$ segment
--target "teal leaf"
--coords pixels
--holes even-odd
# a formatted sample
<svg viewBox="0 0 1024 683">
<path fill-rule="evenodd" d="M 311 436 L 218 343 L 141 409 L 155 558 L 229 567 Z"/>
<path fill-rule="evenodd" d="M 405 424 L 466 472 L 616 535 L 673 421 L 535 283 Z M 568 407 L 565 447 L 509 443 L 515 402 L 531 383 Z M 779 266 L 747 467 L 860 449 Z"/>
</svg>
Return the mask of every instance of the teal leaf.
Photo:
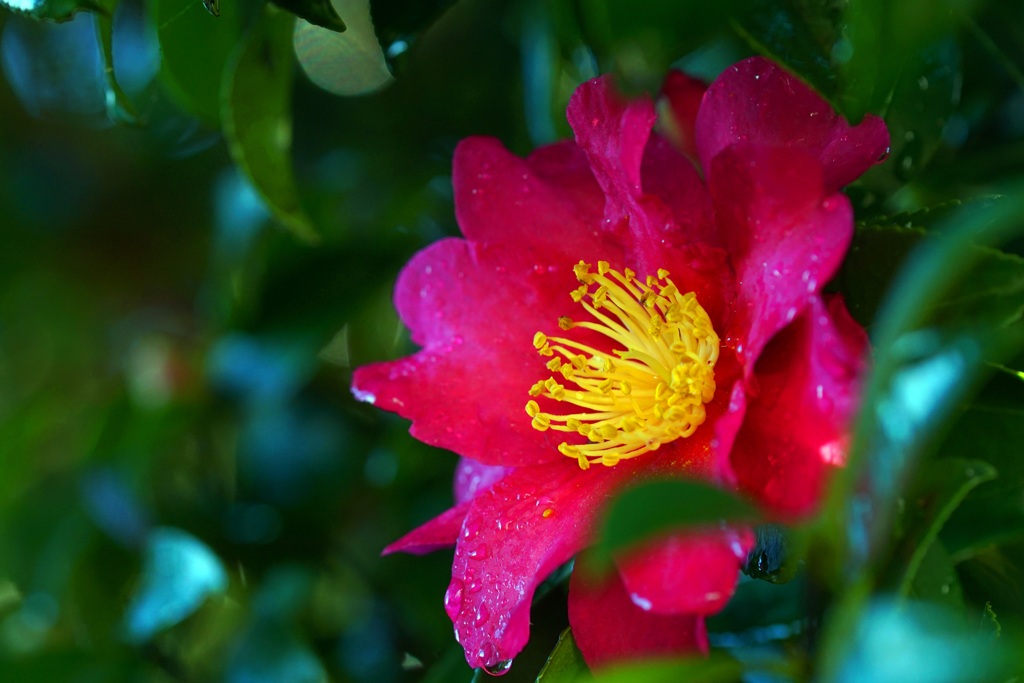
<svg viewBox="0 0 1024 683">
<path fill-rule="evenodd" d="M 571 683 L 589 672 L 588 668 L 579 649 L 576 644 L 570 628 L 566 628 L 562 633 L 537 678 L 535 683 Z"/>
<path fill-rule="evenodd" d="M 608 562 L 614 554 L 646 538 L 674 529 L 714 525 L 724 521 L 749 522 L 757 518 L 757 512 L 753 507 L 726 491 L 695 481 L 672 480 L 642 484 L 626 491 L 613 501 L 606 516 L 595 554 L 599 564 Z"/>
<path fill-rule="evenodd" d="M 308 217 L 300 204 L 291 161 L 292 124 L 291 113 L 291 96 L 293 80 L 293 65 L 291 59 L 291 36 L 294 19 L 288 14 L 267 5 L 263 14 L 227 65 L 223 85 L 221 118 L 226 139 L 233 159 L 265 202 L 277 220 L 304 241 L 315 242 L 319 238 Z"/>
<path fill-rule="evenodd" d="M 145 642 L 157 633 L 182 621 L 196 611 L 210 595 L 224 592 L 228 584 L 227 574 L 219 558 L 202 541 L 179 529 L 165 527 L 156 529 L 149 534 L 144 552 L 140 583 L 127 609 L 125 624 L 127 639 L 137 643 Z"/>
<path fill-rule="evenodd" d="M 294 36 L 294 49 L 300 64 L 307 75 L 316 85 L 334 94 L 344 96 L 363 95 L 379 90 L 393 81 L 384 53 L 375 33 L 368 0 L 334 0 L 334 6 L 338 14 L 345 17 L 347 28 L 343 34 L 314 25 L 302 19 L 297 21 Z"/>
<path fill-rule="evenodd" d="M 113 21 L 110 15 L 97 15 L 95 19 L 97 35 L 102 55 L 104 72 L 105 104 L 108 117 L 116 123 L 138 127 L 141 123 L 133 105 L 116 80 L 114 69 L 113 44 Z"/>
<path fill-rule="evenodd" d="M 21 14 L 35 19 L 48 20 L 62 22 L 71 19 L 78 11 L 91 11 L 100 15 L 111 16 L 117 0 L 0 0 L 0 6 L 5 7 L 17 14 Z"/>
</svg>

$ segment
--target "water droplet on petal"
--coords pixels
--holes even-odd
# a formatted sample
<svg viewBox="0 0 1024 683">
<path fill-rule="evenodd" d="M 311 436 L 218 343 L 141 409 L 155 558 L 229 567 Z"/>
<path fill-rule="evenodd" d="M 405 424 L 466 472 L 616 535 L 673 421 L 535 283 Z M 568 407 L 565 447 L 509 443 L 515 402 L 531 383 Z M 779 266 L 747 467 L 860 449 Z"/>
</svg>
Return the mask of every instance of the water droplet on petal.
<svg viewBox="0 0 1024 683">
<path fill-rule="evenodd" d="M 485 622 L 486 622 L 489 616 L 489 610 L 485 604 L 481 603 L 476 610 L 475 623 L 477 626 L 481 626 Z"/>
<path fill-rule="evenodd" d="M 461 610 L 463 599 L 463 593 L 464 585 L 461 580 L 453 578 L 446 592 L 444 600 L 444 607 L 446 612 L 450 619 L 454 620 L 458 615 Z"/>
<path fill-rule="evenodd" d="M 512 665 L 512 660 L 503 660 L 491 665 L 482 667 L 486 673 L 492 676 L 501 676 L 508 672 Z"/>
</svg>

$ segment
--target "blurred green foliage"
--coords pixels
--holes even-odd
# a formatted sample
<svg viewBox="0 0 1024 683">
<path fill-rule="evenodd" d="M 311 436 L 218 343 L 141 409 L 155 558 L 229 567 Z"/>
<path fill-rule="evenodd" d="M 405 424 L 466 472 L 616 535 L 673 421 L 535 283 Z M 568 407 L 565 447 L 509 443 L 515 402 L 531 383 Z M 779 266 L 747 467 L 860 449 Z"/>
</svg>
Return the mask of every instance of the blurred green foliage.
<svg viewBox="0 0 1024 683">
<path fill-rule="evenodd" d="M 1022 673 L 1008 655 L 1024 641 L 1024 334 L 1024 4 L 991 0 L 733 0 L 721 1 L 335 0 L 344 33 L 322 2 L 220 1 L 216 18 L 199 0 L 92 2 L 2 0 L 0 28 L 0 438 L 0 681 L 465 681 L 485 675 L 467 670 L 441 605 L 450 555 L 379 557 L 380 548 L 450 504 L 453 457 L 410 439 L 403 421 L 355 402 L 347 392 L 352 367 L 413 350 L 389 300 L 395 274 L 415 250 L 456 231 L 449 169 L 455 143 L 469 134 L 497 135 L 516 154 L 569 134 L 563 108 L 579 81 L 613 70 L 627 92 L 654 91 L 673 64 L 707 79 L 749 53 L 768 54 L 813 85 L 852 121 L 871 111 L 884 116 L 892 134 L 891 158 L 848 189 L 860 224 L 849 257 L 833 284 L 875 341 L 875 364 L 851 459 L 820 517 L 797 529 L 765 528 L 737 597 L 708 624 L 714 652 L 708 660 L 638 664 L 600 674 L 597 680 L 1001 681 Z M 506 679 L 535 680 L 553 683 L 589 677 L 565 626 L 566 567 L 538 594 L 529 644 Z M 624 496 L 602 542 L 611 548 L 672 523 L 747 515 L 727 495 L 680 507 L 676 489 L 654 486 Z"/>
</svg>

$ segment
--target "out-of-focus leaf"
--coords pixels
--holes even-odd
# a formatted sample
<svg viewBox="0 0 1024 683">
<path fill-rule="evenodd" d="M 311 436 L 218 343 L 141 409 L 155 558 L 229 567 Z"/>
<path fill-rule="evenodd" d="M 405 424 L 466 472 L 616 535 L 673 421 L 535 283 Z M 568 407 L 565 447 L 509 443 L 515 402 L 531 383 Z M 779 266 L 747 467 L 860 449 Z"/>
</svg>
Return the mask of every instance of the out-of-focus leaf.
<svg viewBox="0 0 1024 683">
<path fill-rule="evenodd" d="M 875 683 L 896 683 L 911 680 L 921 683 L 944 683 L 956 681 L 995 681 L 1008 674 L 1009 653 L 997 647 L 989 639 L 971 631 L 956 614 L 935 606 L 878 599 L 872 602 L 861 612 L 852 629 L 842 640 L 833 640 L 834 648 L 822 648 L 819 658 L 821 679 L 841 683 L 868 681 Z"/>
<path fill-rule="evenodd" d="M 0 5 L 16 13 L 25 15 L 35 19 L 50 20 L 60 22 L 71 19 L 76 12 L 83 11 L 90 11 L 107 16 L 111 15 L 118 0 L 0 0 Z"/>
<path fill-rule="evenodd" d="M 658 0 L 640 3 L 629 0 L 612 0 L 605 2 L 585 2 L 578 5 L 586 41 L 594 46 L 596 51 L 611 54 L 616 63 L 617 70 L 622 72 L 628 82 L 656 87 L 658 82 L 643 83 L 645 79 L 660 79 L 671 62 L 688 54 L 719 34 L 729 16 L 744 16 L 748 11 L 750 0 L 711 3 L 695 0 Z"/>
<path fill-rule="evenodd" d="M 902 589 L 907 597 L 930 603 L 944 605 L 955 613 L 962 612 L 964 607 L 963 590 L 952 560 L 940 541 L 936 540 L 926 547 L 919 559 L 915 557 L 914 575 Z"/>
<path fill-rule="evenodd" d="M 890 285 L 910 254 L 924 239 L 932 226 L 950 224 L 957 216 L 977 212 L 982 214 L 999 211 L 998 205 L 1014 199 L 992 199 L 962 204 L 956 203 L 914 213 L 897 215 L 880 224 L 858 226 L 848 255 L 836 280 L 850 311 L 860 323 L 870 328 Z M 965 286 L 937 292 L 924 308 L 914 311 L 915 316 L 924 317 L 933 316 L 937 321 L 954 320 L 961 324 L 969 324 L 981 317 L 989 318 L 985 322 L 1004 323 L 1017 316 L 1020 297 L 1024 294 L 1024 258 L 975 244 L 967 236 L 963 248 L 968 251 L 974 270 Z M 947 239 L 937 235 L 938 240 Z"/>
<path fill-rule="evenodd" d="M 672 480 L 642 484 L 627 491 L 614 500 L 606 516 L 595 554 L 599 564 L 610 560 L 613 554 L 646 538 L 674 528 L 708 526 L 724 521 L 748 522 L 757 518 L 757 512 L 750 505 L 724 490 L 693 481 Z"/>
<path fill-rule="evenodd" d="M 908 56 L 883 110 L 878 111 L 883 116 L 890 133 L 892 154 L 887 166 L 901 179 L 912 179 L 929 161 L 942 142 L 942 132 L 960 100 L 962 75 L 960 49 L 951 35 L 916 50 Z"/>
<path fill-rule="evenodd" d="M 997 473 L 993 466 L 984 461 L 955 458 L 946 458 L 930 463 L 922 471 L 913 489 L 906 498 L 905 508 L 899 525 L 907 530 L 908 535 L 900 545 L 911 553 L 906 560 L 899 588 L 901 594 L 910 595 L 912 587 L 919 580 L 918 573 L 944 525 L 969 492 L 979 485 L 996 477 Z M 951 570 L 952 566 L 943 548 L 942 552 Z"/>
<path fill-rule="evenodd" d="M 220 16 L 214 17 L 204 8 L 202 3 L 194 0 L 154 0 L 151 7 L 162 55 L 161 78 L 171 94 L 183 108 L 196 116 L 206 125 L 215 128 L 220 126 L 222 79 L 226 64 L 236 48 L 241 29 L 241 10 L 237 1 L 223 3 Z"/>
<path fill-rule="evenodd" d="M 192 535 L 178 529 L 164 527 L 154 530 L 147 541 L 140 585 L 127 609 L 125 627 L 127 637 L 134 642 L 144 642 L 158 632 L 183 620 L 197 610 L 210 594 L 222 592 L 227 588 L 227 575 L 218 557 L 203 543 Z"/>
<path fill-rule="evenodd" d="M 329 0 L 271 0 L 278 6 L 313 24 L 333 31 L 342 32 L 346 30 L 345 23 L 331 4 Z"/>
<path fill-rule="evenodd" d="M 111 120 L 117 123 L 135 126 L 140 125 L 140 121 L 133 105 L 116 80 L 114 69 L 113 44 L 113 19 L 108 15 L 99 15 L 95 17 L 97 34 L 104 63 L 105 99 L 107 113 Z"/>
<path fill-rule="evenodd" d="M 838 486 L 852 487 L 860 469 L 867 480 L 867 493 L 831 495 L 829 506 L 849 506 L 852 517 L 847 533 L 854 554 L 866 559 L 888 524 L 896 498 L 916 460 L 956 404 L 976 385 L 987 359 L 997 360 L 1024 341 L 1020 293 L 1024 287 L 1024 261 L 975 244 L 1002 241 L 1019 230 L 1023 199 L 1014 195 L 992 204 L 966 206 L 954 214 L 918 248 L 905 265 L 886 299 L 873 339 L 879 351 L 865 397 L 866 408 L 860 415 L 853 457 L 845 475 L 836 479 Z"/>
<path fill-rule="evenodd" d="M 1001 637 L 1001 626 L 990 602 L 985 603 L 980 630 L 983 634 L 988 635 L 993 639 Z"/>
<path fill-rule="evenodd" d="M 317 234 L 299 202 L 291 161 L 292 121 L 290 108 L 293 73 L 291 58 L 291 41 L 293 17 L 268 5 L 260 20 L 229 62 L 225 72 L 222 97 L 222 123 L 232 156 L 279 221 L 303 240 L 310 242 L 317 241 Z"/>
<path fill-rule="evenodd" d="M 612 665 L 593 675 L 584 674 L 576 678 L 577 683 L 677 683 L 681 681 L 699 681 L 703 683 L 730 683 L 740 681 L 744 671 L 743 664 L 733 659 L 713 653 L 710 657 L 675 661 L 652 661 L 632 664 Z"/>
<path fill-rule="evenodd" d="M 370 5 L 372 23 L 389 63 L 399 68 L 404 62 L 401 58 L 408 53 L 418 36 L 455 4 L 456 0 L 373 0 Z"/>
<path fill-rule="evenodd" d="M 826 98 L 834 101 L 839 86 L 831 60 L 834 47 L 839 39 L 837 24 L 841 11 L 835 3 L 819 0 L 784 0 L 777 2 L 766 0 L 754 0 L 750 12 L 734 14 L 734 28 L 754 50 L 781 63 L 804 79 Z"/>
<path fill-rule="evenodd" d="M 344 17 L 347 28 L 343 34 L 319 27 L 301 19 L 296 22 L 294 34 L 294 48 L 300 64 L 307 75 L 316 85 L 336 95 L 348 96 L 367 94 L 383 88 L 393 80 L 382 49 L 374 30 L 368 0 L 333 0 L 334 7 L 338 14 Z"/>
<path fill-rule="evenodd" d="M 841 108 L 851 121 L 858 122 L 866 113 L 884 111 L 902 75 L 918 56 L 918 51 L 947 34 L 955 25 L 955 12 L 963 3 L 958 0 L 942 0 L 939 4 L 929 0 L 862 0 L 846 4 L 843 14 L 843 44 L 834 50 L 833 57 L 843 83 L 838 99 Z"/>
<path fill-rule="evenodd" d="M 575 642 L 570 628 L 566 628 L 560 636 L 547 661 L 536 679 L 537 683 L 571 683 L 589 671 L 581 653 Z"/>
<path fill-rule="evenodd" d="M 1020 503 L 1024 490 L 1024 464 L 1015 445 L 1024 442 L 1024 396 L 1016 405 L 1011 402 L 976 401 L 959 415 L 951 428 L 944 449 L 948 452 L 966 452 L 994 466 L 999 472 L 998 478 L 981 486 L 965 499 L 942 530 L 942 538 L 954 560 L 960 562 L 996 545 L 1024 539 L 1024 505 Z M 1012 383 L 1015 379 L 1011 377 L 1005 381 Z"/>
</svg>

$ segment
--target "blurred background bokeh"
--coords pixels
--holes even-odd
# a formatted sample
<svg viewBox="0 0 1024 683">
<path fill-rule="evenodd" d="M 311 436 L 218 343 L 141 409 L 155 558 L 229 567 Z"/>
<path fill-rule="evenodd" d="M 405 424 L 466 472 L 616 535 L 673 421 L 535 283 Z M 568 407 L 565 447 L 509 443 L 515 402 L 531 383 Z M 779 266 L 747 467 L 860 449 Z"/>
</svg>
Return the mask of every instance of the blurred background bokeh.
<svg viewBox="0 0 1024 683">
<path fill-rule="evenodd" d="M 1024 167 L 1024 4 L 1015 1 L 729 2 L 483 0 L 334 2 L 348 33 L 306 25 L 293 37 L 293 15 L 258 0 L 220 0 L 217 18 L 198 0 L 128 0 L 98 4 L 60 0 L 0 3 L 0 623 L 0 681 L 468 681 L 471 677 L 441 604 L 452 555 L 378 557 L 383 546 L 450 505 L 454 456 L 409 438 L 405 421 L 353 401 L 348 388 L 353 366 L 403 356 L 413 348 L 390 303 L 395 276 L 410 254 L 443 236 L 456 234 L 450 176 L 453 148 L 466 135 L 494 135 L 516 154 L 569 135 L 563 108 L 578 82 L 614 70 L 627 93 L 654 92 L 672 64 L 709 80 L 739 58 L 759 52 L 780 59 L 855 119 L 868 110 L 885 115 L 893 137 L 892 157 L 849 190 L 861 222 L 906 226 L 895 243 L 867 231 L 836 285 L 870 330 L 880 298 L 924 225 L 922 208 L 1011 192 Z M 712 642 L 739 660 L 783 662 L 769 680 L 799 679 L 812 671 L 826 595 L 799 578 L 785 585 L 746 579 L 736 602 L 712 626 Z M 956 561 L 958 604 L 974 627 L 1020 615 L 1024 472 L 997 493 L 1004 518 L 983 507 L 965 520 Z M 906 625 L 907 612 L 871 602 L 843 642 L 853 643 L 835 677 L 844 680 L 951 680 L 927 653 L 944 651 L 941 638 Z M 984 386 L 1011 418 L 980 433 L 995 462 L 1019 436 L 1024 413 L 1014 348 L 1002 352 L 1001 370 L 971 368 L 966 384 Z M 508 676 L 533 681 L 566 623 L 563 580 L 535 605 L 531 643 Z M 907 673 L 868 675 L 893 647 L 888 628 L 925 654 Z M 903 556 L 891 548 L 868 563 L 877 587 Z M 928 458 L 961 413 L 953 411 L 927 430 Z M 970 538 L 980 519 L 1006 532 L 972 552 Z M 964 443 L 952 455 L 984 458 L 973 431 L 952 428 Z M 1010 263 L 1001 293 L 1020 297 L 1024 271 Z M 945 576 L 923 600 L 950 594 Z M 1002 239 L 1011 254 L 1021 243 Z"/>
</svg>

